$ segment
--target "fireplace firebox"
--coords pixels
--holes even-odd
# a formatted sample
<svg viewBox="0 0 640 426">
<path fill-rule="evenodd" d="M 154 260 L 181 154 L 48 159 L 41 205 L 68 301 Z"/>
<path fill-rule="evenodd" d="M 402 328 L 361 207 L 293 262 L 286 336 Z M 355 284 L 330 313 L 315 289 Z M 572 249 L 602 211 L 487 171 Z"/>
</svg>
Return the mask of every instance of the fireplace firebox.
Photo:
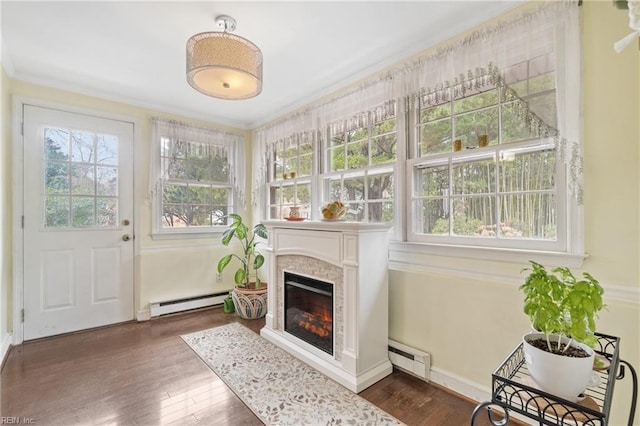
<svg viewBox="0 0 640 426">
<path fill-rule="evenodd" d="M 334 338 L 333 327 L 333 287 L 332 283 L 327 282 L 291 273 L 284 272 L 285 294 L 284 330 L 294 336 L 333 356 L 333 342 Z"/>
</svg>

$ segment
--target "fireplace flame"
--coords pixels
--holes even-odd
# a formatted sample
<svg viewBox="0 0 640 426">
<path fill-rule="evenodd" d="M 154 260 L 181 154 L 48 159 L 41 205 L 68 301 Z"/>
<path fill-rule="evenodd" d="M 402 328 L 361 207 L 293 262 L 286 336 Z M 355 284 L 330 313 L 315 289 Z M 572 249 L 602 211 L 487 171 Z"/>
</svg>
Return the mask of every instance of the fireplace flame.
<svg viewBox="0 0 640 426">
<path fill-rule="evenodd" d="M 320 337 L 328 337 L 332 332 L 332 326 L 331 315 L 325 312 L 313 314 L 307 312 L 303 312 L 298 322 L 298 326 Z"/>
</svg>

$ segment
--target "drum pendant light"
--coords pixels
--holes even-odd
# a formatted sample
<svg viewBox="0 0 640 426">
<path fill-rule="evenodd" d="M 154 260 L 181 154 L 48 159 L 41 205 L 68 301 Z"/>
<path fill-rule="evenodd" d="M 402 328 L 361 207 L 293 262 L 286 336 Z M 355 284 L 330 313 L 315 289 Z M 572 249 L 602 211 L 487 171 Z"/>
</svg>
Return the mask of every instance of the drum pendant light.
<svg viewBox="0 0 640 426">
<path fill-rule="evenodd" d="M 246 99 L 254 97 L 262 92 L 262 72 L 263 58 L 262 53 L 258 47 L 248 40 L 230 33 L 236 29 L 236 21 L 231 17 L 223 15 L 216 17 L 216 25 L 224 31 L 218 32 L 205 32 L 193 35 L 187 42 L 187 81 L 195 90 L 212 97 L 224 99 Z"/>
</svg>

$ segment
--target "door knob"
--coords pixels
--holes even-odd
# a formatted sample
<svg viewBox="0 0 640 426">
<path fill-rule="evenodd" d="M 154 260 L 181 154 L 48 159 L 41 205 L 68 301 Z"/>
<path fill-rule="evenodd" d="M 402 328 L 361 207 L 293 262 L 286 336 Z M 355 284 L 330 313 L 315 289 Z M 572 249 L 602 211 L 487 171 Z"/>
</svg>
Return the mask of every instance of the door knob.
<svg viewBox="0 0 640 426">
<path fill-rule="evenodd" d="M 131 238 L 129 234 L 125 234 L 122 236 L 122 240 L 125 241 L 129 241 Z"/>
</svg>

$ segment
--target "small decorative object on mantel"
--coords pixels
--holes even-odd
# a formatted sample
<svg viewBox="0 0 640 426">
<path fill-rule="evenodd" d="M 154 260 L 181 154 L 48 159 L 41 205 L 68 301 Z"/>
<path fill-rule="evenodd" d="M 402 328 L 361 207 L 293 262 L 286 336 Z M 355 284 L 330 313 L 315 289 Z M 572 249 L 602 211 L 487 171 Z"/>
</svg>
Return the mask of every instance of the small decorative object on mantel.
<svg viewBox="0 0 640 426">
<path fill-rule="evenodd" d="M 300 212 L 300 207 L 298 206 L 293 206 L 289 208 L 289 216 L 284 217 L 285 220 L 290 221 L 303 221 L 306 219 L 303 217 L 301 217 Z"/>
<path fill-rule="evenodd" d="M 462 140 L 458 139 L 456 139 L 455 141 L 454 139 L 453 150 L 457 152 L 462 150 Z"/>
<path fill-rule="evenodd" d="M 615 43 L 614 44 L 614 49 L 618 54 L 636 39 L 640 39 L 640 0 L 630 0 L 626 2 L 627 4 L 629 19 L 629 26 L 633 31 L 633 32 Z M 614 2 L 615 5 L 620 8 L 619 2 Z"/>
<path fill-rule="evenodd" d="M 300 207 L 298 206 L 293 206 L 289 208 L 289 218 L 296 218 L 300 217 Z"/>
<path fill-rule="evenodd" d="M 484 134 L 478 136 L 478 146 L 480 147 L 484 147 L 488 146 L 488 135 Z"/>
<path fill-rule="evenodd" d="M 326 204 L 321 208 L 321 211 L 323 220 L 334 221 L 338 220 L 342 220 L 346 213 L 346 208 L 345 204 L 340 201 L 334 201 Z"/>
</svg>

